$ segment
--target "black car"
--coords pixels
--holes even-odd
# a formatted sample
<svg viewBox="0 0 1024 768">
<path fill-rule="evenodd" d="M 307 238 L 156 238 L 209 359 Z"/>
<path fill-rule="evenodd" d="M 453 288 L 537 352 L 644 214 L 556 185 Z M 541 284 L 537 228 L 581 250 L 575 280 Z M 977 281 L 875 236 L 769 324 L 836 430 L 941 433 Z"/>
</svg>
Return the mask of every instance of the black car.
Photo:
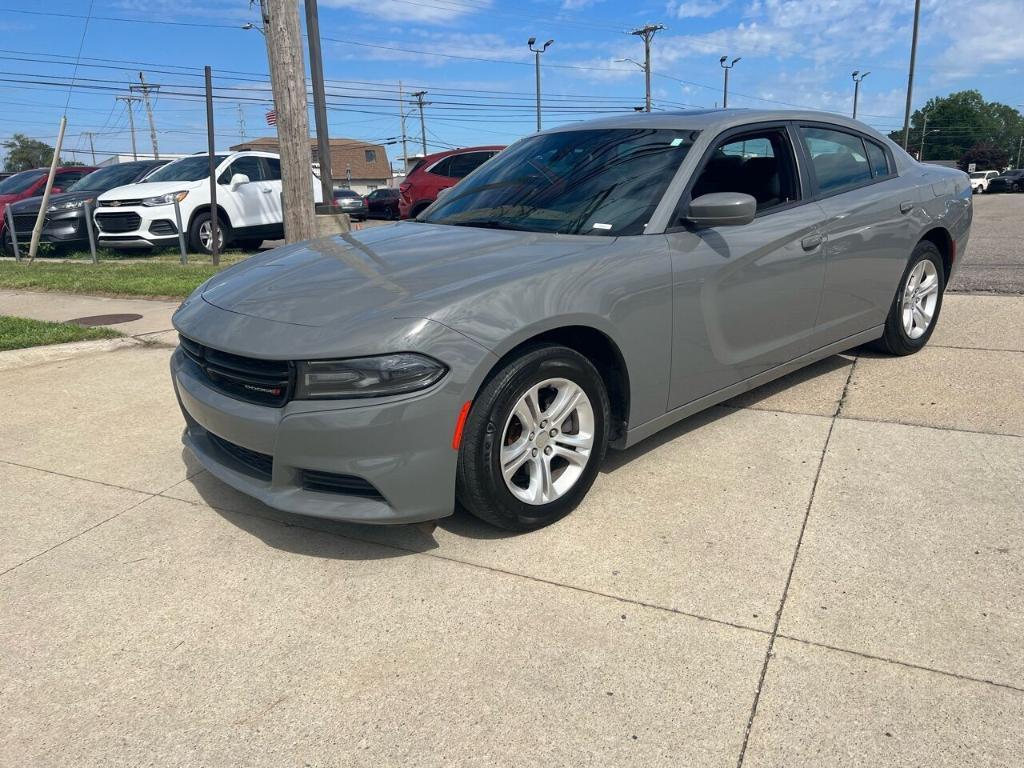
<svg viewBox="0 0 1024 768">
<path fill-rule="evenodd" d="M 334 205 L 349 215 L 352 220 L 365 221 L 368 215 L 368 211 L 366 203 L 363 197 L 352 189 L 333 189 Z"/>
<path fill-rule="evenodd" d="M 1010 192 L 1019 192 L 1024 191 L 1024 169 L 1010 170 L 990 180 L 989 184 L 986 190 L 987 193 Z"/>
<path fill-rule="evenodd" d="M 147 160 L 122 163 L 98 169 L 80 179 L 63 192 L 50 197 L 40 241 L 54 244 L 67 249 L 88 247 L 88 232 L 86 228 L 85 209 L 86 202 L 95 203 L 96 195 L 114 188 L 139 181 L 169 160 Z M 36 221 L 42 197 L 38 196 L 16 202 L 9 206 L 19 244 L 23 249 L 30 240 Z M 9 228 L 5 226 L 3 230 L 3 251 L 9 255 L 13 252 Z"/>
<path fill-rule="evenodd" d="M 387 220 L 396 220 L 399 216 L 399 189 L 389 187 L 375 189 L 365 197 L 369 216 L 383 218 Z"/>
</svg>

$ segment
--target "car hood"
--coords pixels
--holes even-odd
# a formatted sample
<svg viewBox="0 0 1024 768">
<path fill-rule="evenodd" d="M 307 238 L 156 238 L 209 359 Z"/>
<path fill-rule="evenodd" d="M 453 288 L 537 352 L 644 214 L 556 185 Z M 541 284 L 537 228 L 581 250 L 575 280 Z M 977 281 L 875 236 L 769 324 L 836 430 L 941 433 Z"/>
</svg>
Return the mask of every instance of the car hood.
<svg viewBox="0 0 1024 768">
<path fill-rule="evenodd" d="M 251 258 L 217 275 L 203 287 L 202 296 L 207 303 L 231 312 L 286 323 L 316 327 L 342 324 L 382 317 L 429 317 L 431 313 L 475 292 L 487 284 L 538 268 L 541 262 L 555 262 L 577 252 L 607 246 L 614 238 L 556 235 L 403 222 L 279 248 Z"/>
<path fill-rule="evenodd" d="M 198 181 L 138 182 L 114 188 L 99 195 L 99 201 L 125 200 L 156 196 L 179 191 L 196 189 L 209 182 L 205 179 Z"/>
<path fill-rule="evenodd" d="M 97 194 L 95 191 L 85 191 L 81 192 L 69 192 L 50 195 L 49 205 L 53 205 L 65 202 L 70 202 L 80 200 L 96 199 Z M 24 214 L 38 212 L 42 199 L 41 195 L 21 200 L 11 205 L 12 211 L 19 214 Z"/>
</svg>

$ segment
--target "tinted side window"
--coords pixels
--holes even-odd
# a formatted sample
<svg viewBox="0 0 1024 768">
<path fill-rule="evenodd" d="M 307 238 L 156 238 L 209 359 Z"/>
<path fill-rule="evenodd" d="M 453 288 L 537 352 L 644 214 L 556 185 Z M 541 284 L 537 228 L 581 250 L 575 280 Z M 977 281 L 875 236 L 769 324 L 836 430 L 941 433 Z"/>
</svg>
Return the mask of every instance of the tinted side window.
<svg viewBox="0 0 1024 768">
<path fill-rule="evenodd" d="M 263 171 L 260 157 L 252 156 L 245 156 L 237 159 L 231 163 L 224 173 L 222 173 L 218 181 L 222 184 L 228 184 L 235 174 L 243 174 L 247 176 L 250 181 L 258 181 L 263 180 Z"/>
<path fill-rule="evenodd" d="M 67 186 L 77 181 L 85 176 L 89 172 L 81 171 L 66 171 L 55 175 L 55 181 L 59 180 L 60 184 Z"/>
<path fill-rule="evenodd" d="M 434 175 L 445 176 L 451 176 L 450 169 L 451 163 L 453 159 L 451 156 L 442 160 L 432 167 L 428 172 Z"/>
<path fill-rule="evenodd" d="M 714 192 L 738 192 L 751 195 L 757 200 L 757 212 L 761 212 L 798 198 L 798 188 L 790 143 L 781 128 L 728 138 L 716 147 L 697 179 L 691 193 L 691 198 Z"/>
<path fill-rule="evenodd" d="M 281 171 L 280 160 L 277 158 L 264 158 L 264 162 L 266 166 L 266 180 L 281 180 Z"/>
<path fill-rule="evenodd" d="M 452 156 L 450 165 L 448 175 L 455 178 L 462 178 L 466 176 L 489 159 L 491 155 L 485 152 L 473 152 Z"/>
<path fill-rule="evenodd" d="M 823 192 L 832 192 L 868 181 L 872 178 L 871 171 L 862 140 L 857 136 L 839 131 L 809 127 L 801 127 L 801 133 L 807 150 L 811 158 L 819 190 Z"/>
<path fill-rule="evenodd" d="M 873 175 L 876 177 L 886 177 L 890 174 L 887 156 L 883 148 L 874 142 L 867 140 L 865 143 L 868 159 L 870 163 Z"/>
</svg>

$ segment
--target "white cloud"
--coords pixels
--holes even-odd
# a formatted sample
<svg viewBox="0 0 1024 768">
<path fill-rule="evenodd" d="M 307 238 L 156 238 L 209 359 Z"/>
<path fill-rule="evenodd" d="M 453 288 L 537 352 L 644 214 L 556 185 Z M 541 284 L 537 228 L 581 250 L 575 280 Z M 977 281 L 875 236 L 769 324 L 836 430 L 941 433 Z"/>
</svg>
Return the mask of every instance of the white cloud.
<svg viewBox="0 0 1024 768">
<path fill-rule="evenodd" d="M 676 18 L 707 18 L 715 15 L 729 5 L 732 0 L 678 0 L 669 2 L 666 8 L 667 13 Z"/>
<path fill-rule="evenodd" d="M 933 2 L 933 10 L 924 25 L 926 37 L 945 34 L 948 39 L 938 60 L 940 65 L 961 75 L 973 73 L 988 65 L 1024 61 L 1024 47 L 1020 44 L 1024 38 L 1024 8 L 1019 0 L 975 0 L 967 4 Z M 960 30 L 990 30 L 981 37 L 974 34 L 960 34 Z"/>
<path fill-rule="evenodd" d="M 409 23 L 418 23 L 441 24 L 450 22 L 456 19 L 484 11 L 491 6 L 491 0 L 477 0 L 473 3 L 457 3 L 436 5 L 427 0 L 411 0 L 407 2 L 400 0 L 377 0 L 369 2 L 365 0 L 320 0 L 320 7 L 341 8 L 372 16 L 379 19 Z"/>
</svg>

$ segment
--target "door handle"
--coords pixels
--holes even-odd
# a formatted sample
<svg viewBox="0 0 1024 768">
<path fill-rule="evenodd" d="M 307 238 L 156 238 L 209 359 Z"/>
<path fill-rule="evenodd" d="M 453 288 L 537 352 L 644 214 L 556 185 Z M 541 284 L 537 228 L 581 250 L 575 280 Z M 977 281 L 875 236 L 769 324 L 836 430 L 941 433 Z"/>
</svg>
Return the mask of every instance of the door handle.
<svg viewBox="0 0 1024 768">
<path fill-rule="evenodd" d="M 803 238 L 801 241 L 802 248 L 806 251 L 812 251 L 819 247 L 824 241 L 824 236 L 820 234 L 816 233 Z"/>
<path fill-rule="evenodd" d="M 264 193 L 268 194 L 272 192 L 272 188 L 266 187 L 264 187 L 260 190 Z"/>
<path fill-rule="evenodd" d="M 915 206 L 912 201 L 902 201 L 899 206 L 900 214 L 906 214 L 910 212 Z"/>
</svg>

